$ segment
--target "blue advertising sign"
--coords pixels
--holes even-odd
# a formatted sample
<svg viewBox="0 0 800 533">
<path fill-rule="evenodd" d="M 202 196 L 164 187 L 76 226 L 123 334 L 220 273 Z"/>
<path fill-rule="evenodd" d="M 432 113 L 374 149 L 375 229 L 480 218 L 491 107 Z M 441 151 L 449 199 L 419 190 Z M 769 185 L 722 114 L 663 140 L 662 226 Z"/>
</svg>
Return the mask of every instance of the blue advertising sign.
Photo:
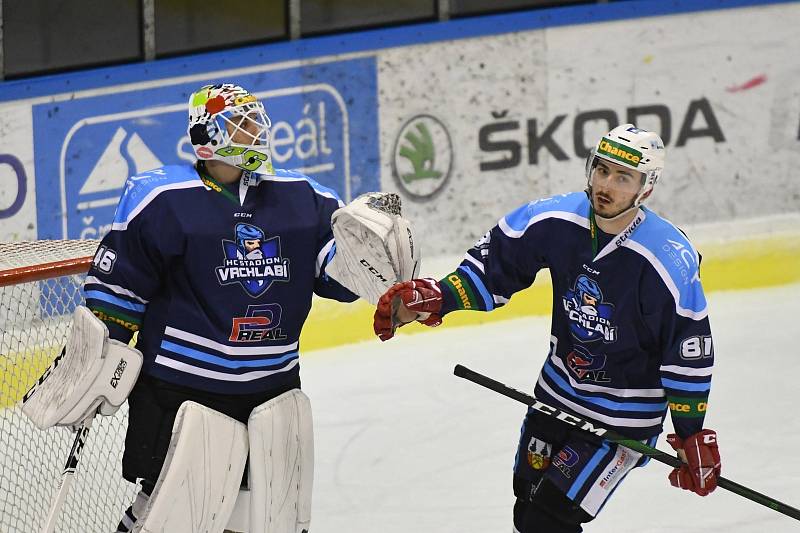
<svg viewBox="0 0 800 533">
<path fill-rule="evenodd" d="M 105 94 L 33 106 L 34 155 L 36 163 L 38 238 L 100 238 L 108 231 L 125 181 L 130 176 L 168 164 L 191 163 L 195 160 L 187 134 L 188 96 L 204 84 L 229 82 L 241 85 L 261 99 L 272 121 L 273 160 L 276 167 L 297 170 L 336 190 L 345 202 L 362 193 L 379 189 L 379 145 L 375 59 L 370 57 L 278 69 L 274 68 L 223 78 L 213 71 L 202 81 L 162 80 L 156 85 L 144 82 L 122 86 L 118 92 L 110 90 Z"/>
</svg>

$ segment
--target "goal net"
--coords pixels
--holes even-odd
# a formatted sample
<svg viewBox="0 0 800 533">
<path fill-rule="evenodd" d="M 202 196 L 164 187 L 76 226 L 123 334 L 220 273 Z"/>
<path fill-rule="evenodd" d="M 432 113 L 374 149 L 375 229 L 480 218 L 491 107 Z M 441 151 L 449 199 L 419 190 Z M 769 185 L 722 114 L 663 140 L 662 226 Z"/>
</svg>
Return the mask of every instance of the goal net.
<svg viewBox="0 0 800 533">
<path fill-rule="evenodd" d="M 21 398 L 60 352 L 66 341 L 73 310 L 83 302 L 81 286 L 99 241 L 53 241 L 0 243 L 0 533 L 36 533 L 43 525 L 60 483 L 61 475 L 75 435 L 70 428 L 57 427 L 40 431 L 21 413 Z M 127 415 L 127 403 L 113 417 L 98 417 L 92 426 L 69 494 L 56 525 L 57 533 L 107 533 L 114 530 L 124 511 L 133 500 L 137 488 L 121 478 L 121 463 Z"/>
</svg>

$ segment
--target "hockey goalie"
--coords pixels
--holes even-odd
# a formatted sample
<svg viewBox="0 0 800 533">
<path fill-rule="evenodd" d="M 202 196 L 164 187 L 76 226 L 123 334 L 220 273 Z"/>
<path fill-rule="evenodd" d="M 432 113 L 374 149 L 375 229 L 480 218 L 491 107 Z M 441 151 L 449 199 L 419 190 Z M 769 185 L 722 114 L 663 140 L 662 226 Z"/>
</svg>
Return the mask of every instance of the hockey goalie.
<svg viewBox="0 0 800 533">
<path fill-rule="evenodd" d="M 97 414 L 109 414 L 127 399 L 130 411 L 121 470 L 125 479 L 140 486 L 138 495 L 121 518 L 116 532 L 179 533 L 238 531 L 254 533 L 300 533 L 309 530 L 314 456 L 311 406 L 300 385 L 298 341 L 314 295 L 349 303 L 361 297 L 373 303 L 393 284 L 416 277 L 420 261 L 409 222 L 401 217 L 398 195 L 374 193 L 364 195 L 345 206 L 335 192 L 301 173 L 273 168 L 270 147 L 270 121 L 261 102 L 244 88 L 231 84 L 207 85 L 190 95 L 188 134 L 198 160 L 194 165 L 165 166 L 128 179 L 110 230 L 100 244 L 83 288 L 87 305 L 76 310 L 70 339 L 62 356 L 26 397 L 24 410 L 39 427 L 82 424 Z M 136 333 L 135 348 L 127 346 Z"/>
</svg>

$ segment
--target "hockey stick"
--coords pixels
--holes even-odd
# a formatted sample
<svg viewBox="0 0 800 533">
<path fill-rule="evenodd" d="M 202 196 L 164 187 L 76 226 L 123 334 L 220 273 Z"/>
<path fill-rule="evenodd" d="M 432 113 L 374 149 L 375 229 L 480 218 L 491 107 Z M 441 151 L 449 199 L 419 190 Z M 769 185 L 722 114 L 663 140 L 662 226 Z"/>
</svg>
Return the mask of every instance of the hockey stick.
<svg viewBox="0 0 800 533">
<path fill-rule="evenodd" d="M 95 415 L 93 414 L 82 423 L 78 429 L 69 455 L 65 465 L 58 493 L 50 508 L 45 525 L 41 531 L 43 533 L 53 533 L 58 516 L 72 484 L 77 466 L 91 426 Z"/>
<path fill-rule="evenodd" d="M 598 426 L 594 423 L 550 406 L 529 395 L 467 368 L 457 363 L 454 369 L 454 374 L 525 404 L 539 412 L 557 419 L 582 431 L 594 434 L 608 441 L 614 442 L 670 466 L 677 468 L 684 464 L 678 457 L 661 451 L 653 447 L 648 446 L 637 440 L 627 438 L 620 434 L 608 429 Z M 799 510 L 723 477 L 717 477 L 718 486 L 800 521 L 800 510 Z"/>
</svg>

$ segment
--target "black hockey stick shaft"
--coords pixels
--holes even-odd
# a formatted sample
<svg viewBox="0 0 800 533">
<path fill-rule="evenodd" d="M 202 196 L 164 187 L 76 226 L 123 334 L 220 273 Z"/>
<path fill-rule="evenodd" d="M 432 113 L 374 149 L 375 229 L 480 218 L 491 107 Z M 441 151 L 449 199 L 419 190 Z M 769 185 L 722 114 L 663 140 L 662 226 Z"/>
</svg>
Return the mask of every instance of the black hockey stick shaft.
<svg viewBox="0 0 800 533">
<path fill-rule="evenodd" d="M 684 464 L 678 457 L 661 451 L 634 439 L 630 439 L 612 430 L 604 428 L 584 419 L 550 406 L 529 395 L 463 366 L 459 364 L 454 367 L 454 374 L 527 405 L 539 412 L 557 419 L 582 431 L 593 434 L 608 441 L 617 443 L 625 447 L 636 451 L 657 461 L 676 468 Z M 717 477 L 718 486 L 795 519 L 800 521 L 800 510 L 723 477 Z"/>
<path fill-rule="evenodd" d="M 65 465 L 59 489 L 50 507 L 46 521 L 40 533 L 53 533 L 59 514 L 68 494 L 73 481 L 80 458 L 80 456 L 85 444 L 95 415 L 93 415 L 85 420 L 77 430 L 74 441 Z"/>
</svg>

